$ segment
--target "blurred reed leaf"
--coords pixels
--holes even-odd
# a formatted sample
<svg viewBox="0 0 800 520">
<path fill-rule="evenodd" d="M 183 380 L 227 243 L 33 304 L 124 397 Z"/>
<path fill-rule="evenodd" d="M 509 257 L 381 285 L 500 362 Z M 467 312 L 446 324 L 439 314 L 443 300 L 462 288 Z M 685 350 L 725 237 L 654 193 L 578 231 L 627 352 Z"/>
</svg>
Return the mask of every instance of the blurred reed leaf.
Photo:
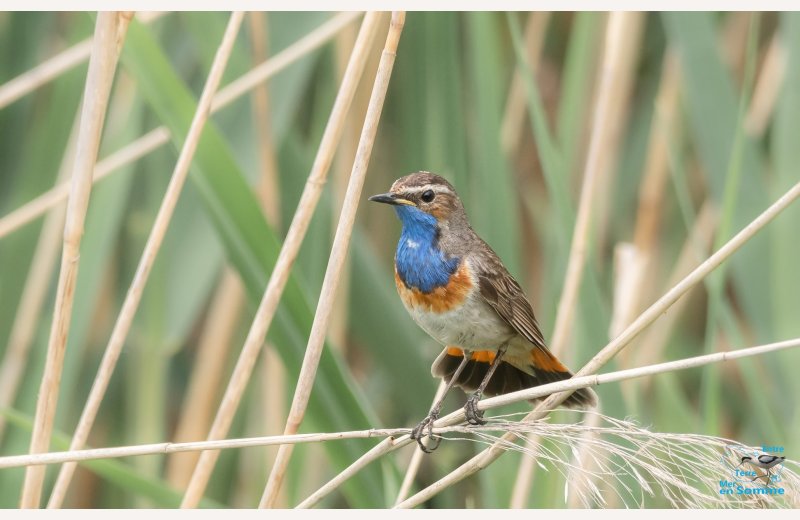
<svg viewBox="0 0 800 520">
<path fill-rule="evenodd" d="M 714 19 L 711 13 L 694 12 L 690 13 L 669 12 L 661 14 L 669 41 L 678 53 L 680 63 L 689 125 L 706 175 L 705 180 L 715 201 L 721 206 L 726 175 L 734 144 L 738 101 L 731 79 L 721 59 L 717 43 Z M 773 339 L 770 323 L 772 303 L 767 267 L 771 263 L 767 235 L 758 235 L 730 260 L 730 271 L 737 294 L 755 329 L 758 342 Z M 741 193 L 747 194 L 737 206 L 731 231 L 736 233 L 766 207 L 769 201 L 761 176 L 763 161 L 761 148 L 745 135 L 742 140 L 742 174 L 740 187 Z"/>
<path fill-rule="evenodd" d="M 469 153 L 472 175 L 470 185 L 470 192 L 465 204 L 469 210 L 470 222 L 476 230 L 500 256 L 511 273 L 519 276 L 521 263 L 519 255 L 519 227 L 517 215 L 517 200 L 513 187 L 514 181 L 507 158 L 501 148 L 501 116 L 509 82 L 503 58 L 500 35 L 502 18 L 497 13 L 481 12 L 466 13 L 467 48 L 468 66 L 470 80 L 466 87 L 481 95 L 472 94 L 476 104 L 467 114 Z M 505 211 L 498 211 L 493 207 L 497 201 L 503 201 Z"/>
</svg>

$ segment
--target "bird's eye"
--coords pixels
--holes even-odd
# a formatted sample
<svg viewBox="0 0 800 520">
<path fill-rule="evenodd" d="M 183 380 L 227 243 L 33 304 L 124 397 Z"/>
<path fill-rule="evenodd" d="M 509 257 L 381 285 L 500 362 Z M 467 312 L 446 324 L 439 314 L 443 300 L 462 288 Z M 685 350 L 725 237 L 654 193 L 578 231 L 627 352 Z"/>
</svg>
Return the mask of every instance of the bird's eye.
<svg viewBox="0 0 800 520">
<path fill-rule="evenodd" d="M 426 191 L 422 193 L 421 198 L 422 201 L 427 203 L 431 202 L 434 198 L 435 197 L 435 193 L 431 190 L 426 190 Z"/>
</svg>

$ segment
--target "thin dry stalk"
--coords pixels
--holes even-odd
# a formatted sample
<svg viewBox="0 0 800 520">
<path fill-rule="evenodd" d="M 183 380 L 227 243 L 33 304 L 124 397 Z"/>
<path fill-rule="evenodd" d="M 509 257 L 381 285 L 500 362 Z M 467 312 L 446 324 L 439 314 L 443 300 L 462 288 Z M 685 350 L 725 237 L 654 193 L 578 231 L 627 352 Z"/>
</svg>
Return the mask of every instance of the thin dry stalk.
<svg viewBox="0 0 800 520">
<path fill-rule="evenodd" d="M 253 404 L 253 415 L 260 418 L 259 428 L 256 432 L 268 435 L 281 435 L 283 422 L 288 410 L 287 381 L 288 377 L 284 361 L 273 344 L 266 343 L 264 354 L 260 360 L 260 391 L 261 399 Z M 272 450 L 267 450 L 265 459 L 253 461 L 260 466 L 254 469 L 253 464 L 243 466 L 251 471 L 241 470 L 241 480 L 247 482 L 247 493 L 242 502 L 242 507 L 252 507 L 253 498 L 261 493 L 263 483 L 268 471 L 274 464 L 278 447 Z M 277 506 L 281 508 L 288 508 L 288 497 L 285 490 L 278 494 Z"/>
<path fill-rule="evenodd" d="M 682 248 L 677 261 L 670 275 L 667 287 L 672 287 L 702 259 L 710 249 L 718 221 L 718 213 L 715 208 L 713 201 L 707 200 L 702 206 L 694 225 Z M 648 347 L 638 350 L 631 364 L 635 366 L 654 362 L 662 357 L 667 342 L 674 327 L 688 302 L 683 298 L 675 304 L 666 315 L 649 328 L 639 342 Z"/>
<path fill-rule="evenodd" d="M 605 127 L 602 137 L 603 141 L 597 160 L 603 181 L 597 185 L 597 190 L 594 194 L 596 207 L 595 239 L 596 247 L 600 250 L 605 249 L 612 206 L 614 199 L 612 188 L 615 184 L 617 158 L 622 147 L 625 127 L 632 102 L 632 92 L 640 52 L 643 48 L 642 37 L 647 13 L 639 12 L 609 14 L 610 19 L 624 14 L 623 23 L 624 27 L 615 38 L 617 70 L 609 80 L 612 84 L 608 100 L 609 108 L 606 113 L 608 119 L 601 124 Z M 596 107 L 603 89 L 602 80 L 598 87 Z M 601 71 L 601 77 L 606 75 L 606 71 Z M 608 54 L 608 50 L 604 50 L 604 56 Z M 611 43 L 607 40 L 606 47 Z"/>
<path fill-rule="evenodd" d="M 642 291 L 641 283 L 646 267 L 646 256 L 635 244 L 628 242 L 619 242 L 614 246 L 613 293 L 612 314 L 608 331 L 610 337 L 616 337 L 632 321 L 639 309 L 635 306 L 639 299 L 639 295 Z"/>
<path fill-rule="evenodd" d="M 774 203 L 701 264 L 637 318 L 625 331 L 613 340 L 575 374 L 572 380 L 595 373 L 633 340 L 642 330 L 653 322 L 681 297 L 721 264 L 787 207 L 800 196 L 800 183 L 797 183 Z M 410 498 L 398 507 L 412 507 L 420 504 L 447 487 L 486 467 L 503 454 L 498 443 L 474 457 L 454 471 L 416 495 Z M 526 416 L 526 421 L 538 420 L 563 402 L 572 392 L 562 392 L 551 395 L 543 401 L 530 413 Z M 504 437 L 504 441 L 510 440 Z"/>
<path fill-rule="evenodd" d="M 577 376 L 571 379 L 539 386 L 483 400 L 478 403 L 478 408 L 484 410 L 550 395 L 568 388 L 572 389 L 654 375 L 672 371 L 698 367 L 713 363 L 759 355 L 771 352 L 800 347 L 800 337 L 791 340 L 727 352 L 722 352 L 599 375 Z M 321 488 L 296 507 L 305 508 L 313 506 L 371 462 L 390 452 L 414 442 L 408 434 L 397 438 L 391 437 L 381 442 Z M 465 419 L 463 407 L 435 421 L 434 432 L 462 423 Z M 401 503 L 398 507 L 412 507 L 419 496 L 415 496 Z M 497 445 L 503 444 L 506 449 L 509 442 L 517 438 L 503 437 L 497 441 Z M 529 422 L 530 413 L 522 422 Z"/>
<path fill-rule="evenodd" d="M 0 457 L 0 469 L 4 469 L 27 466 L 72 463 L 94 460 L 135 456 L 189 452 L 238 448 L 258 447 L 285 444 L 323 442 L 334 440 L 355 439 L 400 435 L 410 432 L 409 428 L 401 429 L 377 429 L 341 432 L 254 437 L 235 439 L 174 443 L 168 442 L 120 447 L 71 450 L 70 451 Z"/>
<path fill-rule="evenodd" d="M 626 35 L 636 26 L 641 25 L 640 14 L 620 12 L 610 13 L 606 41 L 606 49 L 603 59 L 588 153 L 585 162 L 584 177 L 566 272 L 564 286 L 558 306 L 556 321 L 550 347 L 554 354 L 558 356 L 562 352 L 568 341 L 572 323 L 574 323 L 574 312 L 588 252 L 588 241 L 592 212 L 592 205 L 597 185 L 603 181 L 608 169 L 609 140 L 609 120 L 618 119 L 611 114 L 614 109 L 615 90 L 619 87 L 617 78 L 630 66 L 630 60 L 623 61 L 627 55 L 623 45 L 629 41 Z"/>
<path fill-rule="evenodd" d="M 337 229 L 335 235 L 313 323 L 284 433 L 291 434 L 296 433 L 303 419 L 324 345 L 329 320 L 340 278 L 340 274 L 346 257 L 356 213 L 361 198 L 361 194 L 378 126 L 396 55 L 397 48 L 405 20 L 405 12 L 393 12 L 389 30 L 376 77 L 369 105 Z M 283 445 L 279 450 L 259 507 L 273 507 L 292 453 L 291 445 Z"/>
<path fill-rule="evenodd" d="M 524 457 L 521 460 L 515 480 L 510 501 L 509 507 L 513 509 L 523 509 L 527 507 L 528 496 L 534 481 L 534 473 L 536 462 L 536 457 Z M 540 437 L 535 434 L 530 434 L 525 441 L 525 448 L 534 453 L 540 448 Z"/>
<path fill-rule="evenodd" d="M 342 129 L 345 118 L 363 69 L 377 26 L 377 14 L 369 13 L 364 20 L 343 81 L 333 107 L 313 165 L 296 211 L 260 304 L 207 438 L 211 440 L 221 439 L 226 436 L 257 359 L 286 283 L 320 196 Z M 182 501 L 181 508 L 196 507 L 203 494 L 219 454 L 213 450 L 202 453 Z"/>
<path fill-rule="evenodd" d="M 595 443 L 598 433 L 597 429 L 603 416 L 598 413 L 590 413 L 586 424 L 588 428 L 583 432 L 577 450 L 573 451 L 574 457 L 569 467 L 569 475 L 567 479 L 567 485 L 573 482 L 574 489 L 568 494 L 567 503 L 567 508 L 579 508 L 582 504 L 582 498 L 589 494 L 592 489 L 596 489 L 594 482 L 597 477 L 593 470 L 593 465 L 599 465 L 598 454 L 591 449 Z"/>
<path fill-rule="evenodd" d="M 550 350 L 559 357 L 567 344 L 574 320 L 574 313 L 588 253 L 590 224 L 592 220 L 593 204 L 598 197 L 598 186 L 602 192 L 602 185 L 607 182 L 619 142 L 619 134 L 626 111 L 624 107 L 632 80 L 632 71 L 635 60 L 630 49 L 636 41 L 641 31 L 643 14 L 639 13 L 613 12 L 609 16 L 604 53 L 595 105 L 588 152 L 585 163 L 583 182 L 565 277 L 564 287 L 559 302 Z M 536 468 L 529 462 L 520 465 L 516 478 L 524 483 L 531 481 L 529 473 Z M 521 491 L 512 497 L 511 508 L 521 508 L 528 498 Z M 516 489 L 523 489 L 521 484 Z"/>
<path fill-rule="evenodd" d="M 629 324 L 642 309 L 645 298 L 650 298 L 648 291 L 641 289 L 648 286 L 644 281 L 651 276 L 657 254 L 656 250 L 658 233 L 663 211 L 663 195 L 669 172 L 668 150 L 675 133 L 679 94 L 678 65 L 676 56 L 672 53 L 667 53 L 662 66 L 662 76 L 656 100 L 656 108 L 651 125 L 643 179 L 639 191 L 639 198 L 633 242 L 630 246 L 627 258 L 622 257 L 615 279 L 620 290 L 615 292 L 615 302 L 610 337 L 615 337 Z"/>
<path fill-rule="evenodd" d="M 238 412 L 244 422 L 242 435 L 246 437 L 281 435 L 286 409 L 285 403 L 275 403 L 276 397 L 269 392 L 274 383 L 268 379 L 273 371 L 279 371 L 284 380 L 279 382 L 285 383 L 285 369 L 280 356 L 273 346 L 267 343 L 264 348 L 264 354 L 258 358 L 254 378 L 255 391 L 248 400 L 243 403 L 243 409 Z M 236 454 L 236 466 L 234 480 L 231 487 L 233 491 L 227 505 L 236 508 L 251 508 L 255 497 L 260 496 L 268 470 L 274 463 L 277 446 L 269 446 L 256 450 L 243 450 Z M 283 492 L 278 501 L 281 508 L 287 508 L 288 499 Z M 279 404 L 282 409 L 280 415 L 272 410 L 274 404 Z M 310 448 L 322 448 L 321 446 L 312 444 Z M 285 390 L 280 397 L 285 399 Z M 208 431 L 207 428 L 198 439 Z M 315 463 L 317 458 L 312 457 Z"/>
<path fill-rule="evenodd" d="M 402 483 L 395 501 L 395 505 L 400 503 L 406 499 L 409 495 L 415 479 L 418 473 L 420 467 L 425 456 L 425 452 L 417 445 L 412 455 Z"/>
<path fill-rule="evenodd" d="M 268 90 L 266 84 L 261 83 L 253 89 L 251 99 L 253 106 L 256 135 L 259 144 L 258 149 L 258 164 L 260 170 L 258 192 L 258 197 L 267 220 L 274 230 L 280 229 L 280 198 L 278 170 L 271 124 Z M 268 40 L 266 36 L 265 18 L 267 13 L 251 12 L 248 17 L 250 31 L 251 47 L 255 64 L 266 62 L 268 58 Z"/>
<path fill-rule="evenodd" d="M 217 51 L 186 138 L 133 279 L 114 327 L 88 398 L 71 443 L 71 449 L 77 449 L 85 445 L 131 326 L 150 272 L 165 235 L 186 178 L 204 127 L 210 113 L 211 102 L 221 79 L 231 53 L 243 16 L 243 12 L 234 12 L 231 16 L 222 41 Z M 73 462 L 62 467 L 49 501 L 48 508 L 59 508 L 62 504 L 76 466 Z"/>
<path fill-rule="evenodd" d="M 395 501 L 395 504 L 399 503 L 406 499 L 408 496 L 425 454 L 418 445 L 413 453 L 410 461 L 407 470 Z M 446 383 L 443 379 L 439 385 L 432 402 L 432 405 L 438 401 L 442 396 L 446 388 Z"/>
<path fill-rule="evenodd" d="M 409 435 L 403 435 L 399 437 L 390 436 L 379 443 L 360 457 L 336 476 L 300 503 L 295 507 L 301 509 L 310 508 L 317 504 L 324 498 L 335 490 L 369 464 L 385 455 L 405 446 L 413 442 Z"/>
<path fill-rule="evenodd" d="M 527 99 L 522 73 L 517 67 L 514 73 L 509 91 L 501 127 L 501 146 L 507 156 L 512 157 L 516 156 L 516 150 L 520 143 L 520 139 L 527 117 L 526 107 Z M 538 71 L 551 12 L 536 11 L 529 14 L 524 33 L 524 42 L 530 69 L 535 75 Z"/>
<path fill-rule="evenodd" d="M 306 55 L 322 46 L 361 14 L 357 12 L 345 12 L 337 15 L 321 25 L 310 33 L 257 67 L 251 70 L 219 91 L 212 103 L 211 113 L 215 113 Z M 96 182 L 120 168 L 133 162 L 169 142 L 171 134 L 164 125 L 153 130 L 99 162 L 95 170 L 93 182 Z M 66 198 L 69 191 L 69 183 L 64 183 L 46 192 L 0 219 L 0 238 L 23 226 Z"/>
<path fill-rule="evenodd" d="M 165 127 L 160 127 L 139 138 L 122 149 L 114 153 L 96 164 L 92 181 L 94 183 L 104 178 L 113 172 L 127 165 L 144 156 L 169 141 L 170 134 Z M 67 198 L 70 190 L 70 182 L 64 182 L 37 197 L 0 219 L 0 239 L 27 224 L 62 202 Z"/>
<path fill-rule="evenodd" d="M 62 74 L 87 60 L 90 56 L 92 48 L 92 39 L 88 38 L 65 50 L 0 86 L 0 109 L 4 108 L 17 100 L 39 88 L 58 77 Z M 136 16 L 139 21 L 146 24 L 166 14 L 165 12 L 141 12 Z"/>
<path fill-rule="evenodd" d="M 653 252 L 662 214 L 664 188 L 668 178 L 668 151 L 677 125 L 676 116 L 678 112 L 679 88 L 679 72 L 677 58 L 672 52 L 668 52 L 664 59 L 661 81 L 655 103 L 655 113 L 651 125 L 643 180 L 640 186 L 636 222 L 633 241 L 640 250 Z"/>
<path fill-rule="evenodd" d="M 260 143 L 259 152 L 259 164 L 261 169 L 258 196 L 267 220 L 273 229 L 277 230 L 281 228 L 281 203 L 277 162 L 270 121 L 268 89 L 264 83 L 253 90 L 253 100 L 256 132 Z M 260 416 L 263 422 L 259 430 L 270 435 L 278 435 L 286 412 L 286 371 L 282 361 L 274 345 L 267 343 L 264 356 L 260 359 L 263 376 L 260 381 L 262 399 L 258 410 L 265 410 Z M 267 23 L 267 13 L 252 12 L 250 17 L 252 45 L 255 60 L 259 62 L 266 61 L 268 52 Z M 274 464 L 276 452 L 269 449 L 263 462 L 256 459 L 243 458 L 240 475 L 243 481 L 250 481 L 254 472 L 250 471 L 254 464 L 265 464 L 261 467 L 268 468 Z M 241 497 L 249 503 L 253 494 L 257 493 L 258 482 L 252 482 L 252 485 L 243 485 L 241 490 L 249 492 Z M 287 501 L 284 493 L 277 500 L 282 507 Z M 342 32 L 355 31 L 355 26 L 349 23 Z"/>
<path fill-rule="evenodd" d="M 132 13 L 100 12 L 97 18 L 91 56 L 84 93 L 80 127 L 72 176 L 72 186 L 67 207 L 62 254 L 55 308 L 51 329 L 46 362 L 39 392 L 30 447 L 30 453 L 39 453 L 47 451 L 50 443 L 73 304 L 80 252 L 80 246 L 92 183 L 92 175 L 99 147 L 105 115 L 119 53 Z M 45 472 L 45 467 L 28 467 L 26 473 L 20 504 L 20 508 L 35 508 L 39 506 Z"/>
<path fill-rule="evenodd" d="M 213 416 L 214 407 L 217 399 L 226 365 L 222 360 L 228 359 L 234 333 L 245 302 L 244 289 L 238 276 L 231 268 L 226 267 L 212 299 L 212 304 L 208 312 L 208 320 L 203 330 L 197 352 L 197 358 L 193 365 L 192 373 L 174 436 L 176 443 L 201 438 L 207 432 Z M 182 453 L 169 458 L 167 472 L 167 480 L 174 488 L 183 489 L 187 485 L 200 453 Z"/>
<path fill-rule="evenodd" d="M 779 96 L 785 75 L 786 67 L 786 58 L 785 51 L 776 33 L 772 39 L 767 50 L 761 72 L 758 76 L 753 93 L 750 106 L 745 119 L 744 128 L 751 137 L 757 138 L 762 136 L 772 115 Z"/>
<path fill-rule="evenodd" d="M 25 285 L 17 310 L 14 322 L 0 369 L 0 409 L 12 407 L 23 375 L 41 311 L 50 286 L 53 270 L 56 264 L 65 221 L 65 209 L 59 206 L 47 216 L 39 237 Z M 80 109 L 76 113 L 75 119 L 57 177 L 59 181 L 68 180 L 74 161 L 77 137 L 79 129 Z M 0 415 L 0 440 L 2 438 L 6 423 L 5 418 Z"/>
<path fill-rule="evenodd" d="M 411 428 L 387 428 L 340 432 L 299 434 L 178 443 L 161 443 L 118 447 L 74 450 L 57 452 L 0 457 L 0 469 L 134 456 L 204 450 L 213 450 L 328 441 L 335 440 L 384 437 L 399 447 L 413 441 L 407 437 Z M 701 367 L 706 365 L 767 354 L 800 347 L 800 337 L 790 340 L 726 352 L 721 352 L 598 375 L 584 376 L 527 389 L 484 400 L 479 403 L 479 409 L 486 410 L 548 395 L 556 391 L 571 390 L 675 371 Z M 458 425 L 466 419 L 462 408 L 437 421 L 433 434 L 452 433 L 475 433 L 495 428 L 500 418 L 493 418 L 494 424 L 487 428 Z M 505 425 L 507 431 L 529 428 L 531 424 L 520 421 Z"/>
<path fill-rule="evenodd" d="M 328 42 L 343 29 L 363 14 L 358 11 L 352 11 L 338 14 L 289 47 L 277 54 L 271 59 L 252 69 L 247 73 L 221 90 L 212 105 L 212 112 L 224 107 L 253 89 L 269 77 Z"/>
<path fill-rule="evenodd" d="M 753 14 L 752 12 L 737 11 L 728 13 L 723 20 L 722 27 L 718 35 L 719 48 L 727 66 L 735 77 L 740 78 L 743 76 L 746 58 L 747 44 L 747 38 L 742 36 L 747 34 Z"/>
<path fill-rule="evenodd" d="M 336 227 L 336 220 L 343 206 L 349 175 L 358 146 L 359 132 L 358 123 L 365 119 L 368 100 L 364 102 L 364 91 L 369 95 L 366 82 L 356 92 L 348 118 L 346 119 L 342 137 L 332 165 L 331 178 L 331 221 L 330 234 L 334 235 Z M 332 346 L 346 357 L 347 343 L 351 263 L 347 262 L 342 271 L 342 278 L 337 296 L 337 303 L 331 316 L 328 331 L 328 337 Z M 352 48 L 357 34 L 353 26 L 340 33 L 335 42 L 335 49 L 337 78 L 340 82 L 343 78 Z M 368 78 L 373 77 L 378 62 L 373 65 L 372 60 L 367 61 Z M 286 414 L 281 415 L 281 423 Z"/>
</svg>

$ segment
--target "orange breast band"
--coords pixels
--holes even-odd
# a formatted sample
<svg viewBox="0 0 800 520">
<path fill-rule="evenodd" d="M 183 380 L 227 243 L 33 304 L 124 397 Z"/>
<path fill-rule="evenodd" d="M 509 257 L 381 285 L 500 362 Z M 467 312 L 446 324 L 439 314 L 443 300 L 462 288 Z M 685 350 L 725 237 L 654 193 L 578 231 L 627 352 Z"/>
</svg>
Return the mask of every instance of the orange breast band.
<svg viewBox="0 0 800 520">
<path fill-rule="evenodd" d="M 446 286 L 437 287 L 428 293 L 423 293 L 419 289 L 406 287 L 395 268 L 395 281 L 400 296 L 407 305 L 430 312 L 443 313 L 461 305 L 469 294 L 473 286 L 466 262 L 462 262 L 458 269 L 450 278 Z"/>
</svg>

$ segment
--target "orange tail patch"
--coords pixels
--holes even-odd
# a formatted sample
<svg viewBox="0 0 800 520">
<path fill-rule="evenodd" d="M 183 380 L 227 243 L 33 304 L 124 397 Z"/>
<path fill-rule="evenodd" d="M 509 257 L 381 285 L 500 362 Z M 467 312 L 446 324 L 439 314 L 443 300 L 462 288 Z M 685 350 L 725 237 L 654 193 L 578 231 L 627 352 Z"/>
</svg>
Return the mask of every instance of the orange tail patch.
<svg viewBox="0 0 800 520">
<path fill-rule="evenodd" d="M 463 357 L 464 353 L 462 349 L 457 347 L 447 347 L 446 349 L 446 353 L 448 356 L 459 357 Z"/>
<path fill-rule="evenodd" d="M 540 348 L 536 347 L 530 351 L 532 365 L 537 369 L 549 372 L 565 373 L 569 374 L 569 370 L 551 353 Z"/>
<path fill-rule="evenodd" d="M 491 364 L 495 360 L 496 356 L 496 352 L 490 351 L 477 351 L 471 353 L 471 360 L 473 360 L 482 363 L 486 363 Z"/>
<path fill-rule="evenodd" d="M 492 351 L 475 351 L 471 353 L 470 359 L 478 362 L 491 364 L 494 360 L 496 356 L 496 352 Z M 454 357 L 463 357 L 464 353 L 462 349 L 457 347 L 446 347 L 446 355 Z"/>
<path fill-rule="evenodd" d="M 536 347 L 530 350 L 531 364 L 537 383 L 533 386 L 566 380 L 572 377 L 572 373 L 550 352 L 541 348 Z M 582 388 L 572 393 L 562 405 L 574 408 L 583 408 L 596 406 L 597 402 L 597 397 L 593 390 L 589 388 Z"/>
</svg>

